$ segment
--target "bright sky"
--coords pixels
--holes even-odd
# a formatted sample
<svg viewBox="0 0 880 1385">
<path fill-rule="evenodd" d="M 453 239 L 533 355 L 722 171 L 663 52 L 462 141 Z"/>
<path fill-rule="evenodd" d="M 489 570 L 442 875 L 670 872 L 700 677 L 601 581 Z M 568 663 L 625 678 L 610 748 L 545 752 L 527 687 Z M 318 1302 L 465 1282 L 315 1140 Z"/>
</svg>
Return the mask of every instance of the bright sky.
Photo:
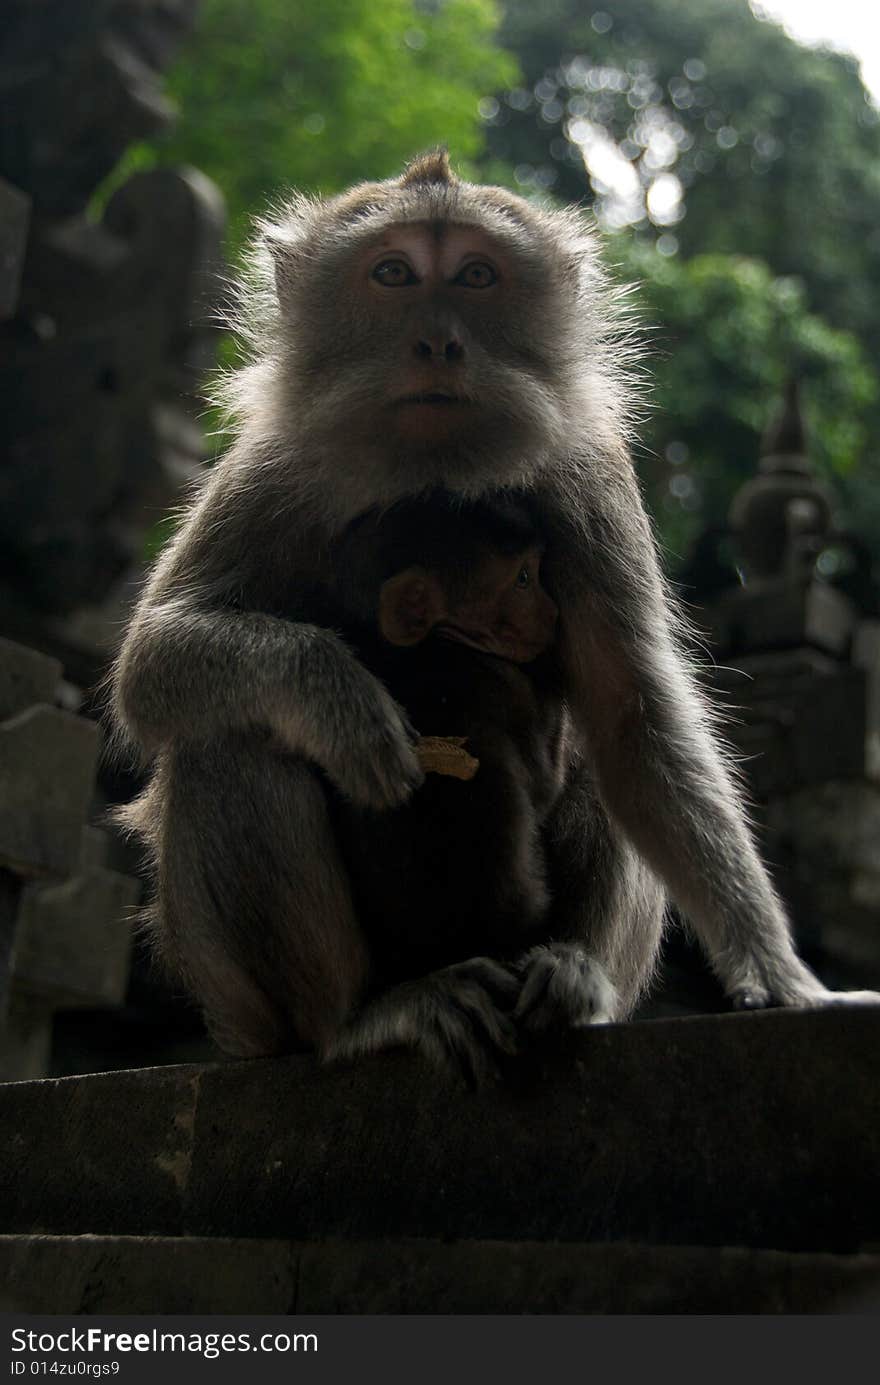
<svg viewBox="0 0 880 1385">
<path fill-rule="evenodd" d="M 880 105 L 880 4 L 875 0 L 759 0 L 753 0 L 753 8 L 782 24 L 791 35 L 801 42 L 810 44 L 824 42 L 833 47 L 851 52 L 861 63 L 862 80 L 872 93 L 876 102 Z"/>
</svg>

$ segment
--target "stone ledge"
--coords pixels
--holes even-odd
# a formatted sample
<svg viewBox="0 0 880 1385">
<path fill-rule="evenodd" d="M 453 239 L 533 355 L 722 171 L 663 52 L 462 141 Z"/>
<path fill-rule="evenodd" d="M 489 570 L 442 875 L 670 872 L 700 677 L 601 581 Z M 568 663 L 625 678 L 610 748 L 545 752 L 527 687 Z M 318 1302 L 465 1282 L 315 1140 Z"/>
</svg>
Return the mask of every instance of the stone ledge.
<svg viewBox="0 0 880 1385">
<path fill-rule="evenodd" d="M 621 1241 L 848 1252 L 880 1246 L 880 1008 L 686 1018 L 592 1029 L 514 1061 L 507 1082 L 474 1095 L 443 1080 L 410 1054 L 385 1055 L 346 1067 L 322 1070 L 307 1057 L 136 1070 L 0 1087 L 0 1214 L 4 1231 L 369 1240 L 375 1238 L 590 1242 Z"/>
<path fill-rule="evenodd" d="M 802 1255 L 731 1247 L 655 1246 L 629 1243 L 603 1244 L 401 1241 L 303 1243 L 273 1240 L 82 1237 L 0 1237 L 0 1297 L 7 1312 L 83 1314 L 134 1313 L 405 1313 L 661 1313 L 817 1313 L 859 1311 L 880 1301 L 880 1256 Z"/>
</svg>

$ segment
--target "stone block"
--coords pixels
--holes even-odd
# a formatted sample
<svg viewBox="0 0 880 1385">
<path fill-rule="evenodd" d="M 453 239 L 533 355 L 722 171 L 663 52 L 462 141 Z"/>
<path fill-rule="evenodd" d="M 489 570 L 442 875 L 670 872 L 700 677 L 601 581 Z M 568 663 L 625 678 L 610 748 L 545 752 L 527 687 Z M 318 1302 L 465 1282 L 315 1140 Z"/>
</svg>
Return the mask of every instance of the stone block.
<svg viewBox="0 0 880 1385">
<path fill-rule="evenodd" d="M 217 272 L 223 269 L 222 242 L 225 219 L 224 201 L 217 187 L 196 168 L 163 168 L 137 172 L 113 194 L 105 209 L 103 226 L 129 248 L 129 277 L 140 287 L 146 268 L 154 267 L 151 309 L 159 311 L 161 334 L 157 363 L 174 399 L 192 390 L 194 376 L 213 366 L 216 347 L 216 333 L 211 310 L 217 299 Z M 174 244 L 176 253 L 169 258 L 168 246 Z"/>
<path fill-rule="evenodd" d="M 866 772 L 867 679 L 865 669 L 842 665 L 803 648 L 789 653 L 739 658 L 735 669 L 719 670 L 714 679 L 716 694 L 726 718 L 725 735 L 744 757 L 744 768 L 754 795 L 761 799 L 847 776 L 861 776 Z"/>
<path fill-rule="evenodd" d="M 308 1243 L 253 1239 L 0 1236 L 0 1292 L 9 1311 L 74 1314 L 185 1313 L 329 1314 L 559 1313 L 816 1313 L 853 1310 L 880 1286 L 880 1256 L 797 1255 L 740 1248 L 662 1247 L 631 1243 L 579 1244 L 424 1240 Z"/>
<path fill-rule="evenodd" d="M 823 953 L 835 967 L 847 986 L 854 988 L 867 986 L 880 987 L 880 912 L 876 900 L 876 893 L 880 880 L 876 875 L 872 882 L 875 894 L 870 907 L 866 907 L 859 898 L 858 883 L 846 898 L 839 899 L 835 908 L 825 894 L 820 930 Z"/>
<path fill-rule="evenodd" d="M 0 1215 L 9 1233 L 168 1235 L 364 1240 L 399 1238 L 565 1242 L 633 1241 L 664 1245 L 740 1245 L 797 1252 L 851 1253 L 880 1244 L 880 1007 L 673 1019 L 597 1028 L 527 1052 L 509 1065 L 504 1082 L 475 1094 L 440 1077 L 412 1054 L 389 1054 L 331 1070 L 305 1057 L 130 1071 L 0 1087 Z"/>
<path fill-rule="evenodd" d="M 0 723 L 0 865 L 23 875 L 69 875 L 80 864 L 81 834 L 93 786 L 99 742 L 99 728 L 90 721 L 44 705 L 35 705 Z"/>
<path fill-rule="evenodd" d="M 0 1027 L 1 1029 L 7 1010 L 11 986 L 13 959 L 19 912 L 23 883 L 17 875 L 0 867 Z"/>
<path fill-rule="evenodd" d="M 81 840 L 81 846 L 80 869 L 85 870 L 108 866 L 109 862 L 110 840 L 107 833 L 101 829 L 92 825 L 86 825 L 83 829 Z"/>
<path fill-rule="evenodd" d="M 778 881 L 789 906 L 801 943 L 814 947 L 835 976 L 855 988 L 880 987 L 880 784 L 856 778 L 816 784 L 770 799 L 765 806 L 763 846 L 768 859 L 785 867 Z"/>
<path fill-rule="evenodd" d="M 0 722 L 38 703 L 52 704 L 62 673 L 61 662 L 26 646 L 0 638 Z"/>
<path fill-rule="evenodd" d="M 0 1033 L 0 1082 L 14 1082 L 29 1081 L 42 1078 L 48 1069 L 52 1037 L 52 1009 L 50 1004 L 38 998 L 20 994 L 13 990 L 9 1000 L 7 1012 Z"/>
<path fill-rule="evenodd" d="M 878 846 L 880 842 L 880 786 L 865 780 L 829 780 L 773 800 L 767 807 L 766 820 L 768 828 L 791 844 L 796 857 L 823 875 L 831 873 L 869 874 L 880 869 Z"/>
<path fill-rule="evenodd" d="M 867 772 L 876 779 L 880 781 L 880 620 L 865 620 L 857 628 L 853 644 L 853 662 L 865 671 L 867 682 Z"/>
<path fill-rule="evenodd" d="M 812 645 L 837 657 L 843 657 L 849 650 L 857 623 L 855 607 L 843 594 L 820 582 L 801 584 L 783 579 L 756 583 L 724 593 L 717 604 L 713 626 L 716 637 L 724 640 L 723 653 L 747 653 L 752 651 L 795 648 L 801 645 Z"/>
<path fill-rule="evenodd" d="M 104 867 L 88 866 L 71 878 L 55 884 L 32 884 L 23 893 L 15 951 L 13 977 L 16 988 L 50 999 L 55 1008 L 120 1004 L 124 1000 L 128 981 L 132 941 L 131 912 L 140 894 L 139 882 Z"/>
<path fill-rule="evenodd" d="M 15 1188 L 22 1190 L 28 1202 L 11 1219 L 17 1223 L 24 1217 L 35 1231 L 54 1231 L 59 1218 L 66 1222 L 65 1230 L 103 1230 L 109 1226 L 137 1226 L 149 1233 L 183 1226 L 182 1195 L 189 1182 L 195 1090 L 202 1076 L 201 1066 L 177 1067 L 137 1070 L 132 1083 L 130 1073 L 100 1074 L 85 1078 L 14 1082 L 0 1085 L 0 1205 L 0 1219 L 7 1220 Z M 35 1157 L 39 1164 L 26 1179 L 21 1165 Z M 89 1211 L 88 1202 L 100 1184 L 99 1206 Z M 51 1102 L 52 1114 L 39 1104 L 40 1094 Z M 19 1226 L 0 1226 L 0 1230 L 20 1230 Z M 115 1153 L 107 1145 L 112 1139 Z"/>
</svg>

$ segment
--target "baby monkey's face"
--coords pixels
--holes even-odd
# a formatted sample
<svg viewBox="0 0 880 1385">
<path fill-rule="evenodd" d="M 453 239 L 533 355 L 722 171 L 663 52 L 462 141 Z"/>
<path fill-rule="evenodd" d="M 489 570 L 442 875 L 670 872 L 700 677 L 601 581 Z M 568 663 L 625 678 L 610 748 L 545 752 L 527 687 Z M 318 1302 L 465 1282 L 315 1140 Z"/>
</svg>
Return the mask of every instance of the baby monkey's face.
<svg viewBox="0 0 880 1385">
<path fill-rule="evenodd" d="M 540 578 L 541 550 L 536 546 L 512 555 L 488 549 L 481 551 L 466 574 L 449 574 L 421 567 L 410 567 L 385 582 L 380 593 L 379 626 L 383 639 L 396 646 L 417 645 L 433 631 L 472 647 L 516 663 L 529 663 L 548 648 L 554 640 L 558 612 L 555 604 L 543 588 Z"/>
</svg>

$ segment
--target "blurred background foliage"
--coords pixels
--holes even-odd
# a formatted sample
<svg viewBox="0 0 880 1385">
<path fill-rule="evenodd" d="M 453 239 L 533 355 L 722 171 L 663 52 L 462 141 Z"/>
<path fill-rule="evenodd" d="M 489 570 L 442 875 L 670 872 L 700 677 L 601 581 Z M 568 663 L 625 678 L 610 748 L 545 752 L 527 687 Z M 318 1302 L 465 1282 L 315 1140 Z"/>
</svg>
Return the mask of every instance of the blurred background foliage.
<svg viewBox="0 0 880 1385">
<path fill-rule="evenodd" d="M 741 0 L 609 0 L 606 9 L 572 0 L 204 0 L 197 33 L 168 82 L 181 113 L 171 138 L 133 149 L 115 177 L 159 161 L 195 163 L 218 182 L 230 205 L 230 256 L 236 258 L 250 218 L 290 185 L 330 193 L 360 179 L 387 176 L 425 146 L 445 142 L 459 171 L 484 181 L 503 182 L 529 197 L 591 206 L 606 232 L 609 262 L 639 285 L 633 301 L 646 327 L 653 403 L 638 454 L 638 466 L 674 570 L 701 525 L 723 523 L 732 493 L 755 466 L 760 434 L 789 374 L 801 374 L 815 462 L 835 483 L 842 519 L 880 549 L 880 119 L 849 56 L 801 46 Z"/>
</svg>

